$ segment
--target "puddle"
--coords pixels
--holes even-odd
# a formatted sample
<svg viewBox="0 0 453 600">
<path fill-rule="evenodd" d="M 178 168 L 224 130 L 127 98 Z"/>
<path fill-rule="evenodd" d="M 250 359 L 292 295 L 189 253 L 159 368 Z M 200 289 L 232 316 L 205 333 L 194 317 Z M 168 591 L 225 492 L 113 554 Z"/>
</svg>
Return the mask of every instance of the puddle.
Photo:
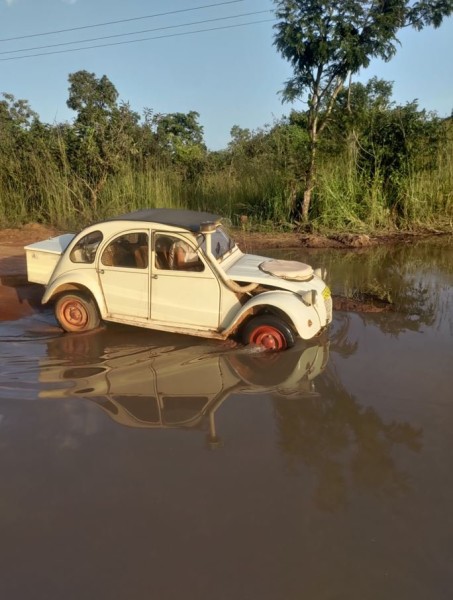
<svg viewBox="0 0 453 600">
<path fill-rule="evenodd" d="M 299 599 L 351 598 L 448 599 L 453 585 L 452 563 L 453 375 L 453 251 L 450 245 L 425 244 L 401 248 L 371 249 L 364 252 L 285 252 L 285 257 L 328 266 L 331 289 L 342 295 L 367 285 L 390 298 L 395 308 L 391 313 L 363 314 L 337 311 L 328 338 L 277 354 L 181 336 L 111 325 L 86 335 L 62 335 L 50 311 L 31 314 L 17 321 L 0 323 L 0 471 L 2 475 L 0 567 L 1 595 L 9 600 L 67 598 L 197 599 L 213 594 L 219 598 Z"/>
</svg>

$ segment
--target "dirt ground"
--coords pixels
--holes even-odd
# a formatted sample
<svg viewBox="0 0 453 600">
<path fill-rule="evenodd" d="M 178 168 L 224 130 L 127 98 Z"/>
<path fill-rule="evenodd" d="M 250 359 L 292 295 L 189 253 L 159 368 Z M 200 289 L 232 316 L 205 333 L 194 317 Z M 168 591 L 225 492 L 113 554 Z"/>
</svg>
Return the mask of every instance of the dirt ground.
<svg viewBox="0 0 453 600">
<path fill-rule="evenodd" d="M 28 283 L 27 279 L 24 246 L 31 243 L 50 237 L 56 233 L 53 229 L 37 224 L 31 224 L 19 229 L 6 229 L 0 230 L 0 322 L 14 320 L 29 315 L 39 310 L 43 290 L 42 286 Z"/>
<path fill-rule="evenodd" d="M 374 236 L 352 233 L 342 233 L 325 236 L 315 234 L 295 232 L 252 232 L 245 230 L 237 230 L 233 232 L 235 239 L 241 247 L 250 247 L 255 249 L 270 248 L 296 248 L 300 247 L 317 248 L 357 248 L 390 243 L 409 243 L 424 236 L 431 236 L 441 232 L 396 232 Z M 10 248 L 12 253 L 15 248 L 19 254 L 25 245 L 57 235 L 61 232 L 54 228 L 34 223 L 18 228 L 0 229 L 0 259 L 5 255 L 5 249 Z"/>
<path fill-rule="evenodd" d="M 0 230 L 0 321 L 14 320 L 33 313 L 39 310 L 43 290 L 41 286 L 27 282 L 24 246 L 60 234 L 58 230 L 39 224 L 29 224 L 20 228 Z M 377 238 L 361 234 L 339 234 L 328 237 L 304 233 L 264 233 L 241 231 L 235 231 L 234 237 L 243 251 L 253 252 L 267 248 L 299 248 L 303 247 L 318 248 L 361 248 L 384 243 L 410 243 L 421 234 L 393 234 Z M 334 298 L 334 309 L 345 310 L 365 310 L 370 311 L 387 310 L 388 307 L 367 306 L 342 298 Z"/>
</svg>

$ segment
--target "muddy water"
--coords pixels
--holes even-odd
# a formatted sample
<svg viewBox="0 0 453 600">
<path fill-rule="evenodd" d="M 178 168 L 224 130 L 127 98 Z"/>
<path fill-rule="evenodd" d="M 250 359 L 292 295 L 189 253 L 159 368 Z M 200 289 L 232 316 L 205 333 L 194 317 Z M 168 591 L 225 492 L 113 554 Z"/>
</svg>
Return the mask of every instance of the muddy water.
<svg viewBox="0 0 453 600">
<path fill-rule="evenodd" d="M 10 600 L 150 599 L 219 599 L 402 600 L 451 599 L 453 590 L 453 248 L 446 244 L 426 243 L 415 246 L 357 252 L 284 253 L 285 257 L 327 266 L 333 292 L 353 294 L 364 287 L 394 302 L 393 312 L 370 314 L 338 312 L 328 338 L 275 356 L 209 342 L 112 326 L 88 336 L 61 335 L 50 312 L 37 313 L 19 321 L 0 324 L 0 597 Z"/>
</svg>

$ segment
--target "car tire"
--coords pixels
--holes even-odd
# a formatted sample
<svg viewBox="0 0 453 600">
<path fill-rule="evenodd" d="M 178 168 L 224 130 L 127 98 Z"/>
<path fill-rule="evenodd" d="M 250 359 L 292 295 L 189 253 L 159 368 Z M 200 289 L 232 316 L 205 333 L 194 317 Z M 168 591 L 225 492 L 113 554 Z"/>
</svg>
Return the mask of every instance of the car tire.
<svg viewBox="0 0 453 600">
<path fill-rule="evenodd" d="M 280 351 L 294 346 L 296 340 L 296 336 L 293 330 L 283 319 L 271 314 L 263 314 L 255 317 L 248 321 L 243 328 L 242 333 L 242 340 L 245 345 L 252 344 L 262 347 L 267 350 Z"/>
<path fill-rule="evenodd" d="M 55 307 L 55 316 L 60 326 L 67 332 L 82 332 L 89 331 L 98 327 L 100 323 L 100 316 L 96 305 L 93 299 L 87 295 L 79 292 L 74 291 L 70 293 L 66 293 L 60 296 L 56 302 Z"/>
</svg>

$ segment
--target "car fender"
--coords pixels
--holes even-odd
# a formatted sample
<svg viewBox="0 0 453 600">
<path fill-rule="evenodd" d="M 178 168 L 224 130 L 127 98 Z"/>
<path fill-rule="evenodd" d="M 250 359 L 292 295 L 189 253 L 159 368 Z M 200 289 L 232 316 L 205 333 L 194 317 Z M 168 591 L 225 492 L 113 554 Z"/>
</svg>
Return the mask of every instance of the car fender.
<svg viewBox="0 0 453 600">
<path fill-rule="evenodd" d="M 56 296 L 65 291 L 77 290 L 91 294 L 96 302 L 101 318 L 105 318 L 107 311 L 105 301 L 98 280 L 97 273 L 92 269 L 93 273 L 88 273 L 87 270 L 66 273 L 58 277 L 49 284 L 46 288 L 42 300 L 42 304 L 46 304 Z"/>
<path fill-rule="evenodd" d="M 318 334 L 322 327 L 319 316 L 314 306 L 309 306 L 304 303 L 301 297 L 289 291 L 275 291 L 263 292 L 255 296 L 243 305 L 240 310 L 234 317 L 231 322 L 227 324 L 226 330 L 229 332 L 235 329 L 246 319 L 248 315 L 258 313 L 260 307 L 264 308 L 275 309 L 280 313 L 284 314 L 293 326 L 299 336 L 303 339 L 310 339 Z"/>
</svg>

